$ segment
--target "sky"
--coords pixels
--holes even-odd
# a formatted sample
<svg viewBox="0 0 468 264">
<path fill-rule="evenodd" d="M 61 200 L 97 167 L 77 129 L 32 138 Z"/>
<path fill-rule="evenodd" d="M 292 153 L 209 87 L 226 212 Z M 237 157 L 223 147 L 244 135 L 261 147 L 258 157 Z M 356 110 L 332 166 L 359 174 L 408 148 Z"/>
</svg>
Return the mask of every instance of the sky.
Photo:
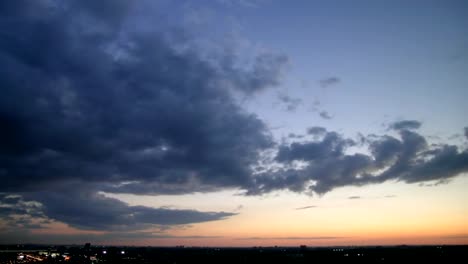
<svg viewBox="0 0 468 264">
<path fill-rule="evenodd" d="M 468 244 L 468 103 L 468 51 L 468 6 L 466 1 L 305 1 L 253 0 L 172 1 L 166 0 L 104 0 L 98 1 L 19 0 L 0 2 L 0 240 L 4 243 L 85 244 L 164 246 L 297 246 L 435 244 Z"/>
</svg>

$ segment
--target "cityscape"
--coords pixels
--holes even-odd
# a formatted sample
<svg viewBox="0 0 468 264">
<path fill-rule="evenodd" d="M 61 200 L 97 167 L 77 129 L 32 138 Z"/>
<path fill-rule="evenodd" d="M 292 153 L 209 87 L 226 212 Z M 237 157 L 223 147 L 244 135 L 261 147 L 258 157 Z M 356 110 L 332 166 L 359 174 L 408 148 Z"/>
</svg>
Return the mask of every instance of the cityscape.
<svg viewBox="0 0 468 264">
<path fill-rule="evenodd" d="M 350 263 L 400 263 L 404 261 L 454 263 L 468 259 L 468 246 L 390 246 L 384 247 L 380 246 L 358 247 L 351 246 L 343 247 L 309 247 L 302 245 L 295 247 L 278 247 L 222 248 L 186 247 L 182 246 L 170 247 L 118 247 L 92 246 L 88 243 L 83 246 L 74 245 L 70 246 L 13 245 L 9 246 L 1 246 L 0 255 L 0 264 L 27 263 L 79 263 L 83 264 L 94 263 L 161 263 L 165 264 L 174 263 L 297 263 L 330 262 L 334 261 Z"/>
</svg>

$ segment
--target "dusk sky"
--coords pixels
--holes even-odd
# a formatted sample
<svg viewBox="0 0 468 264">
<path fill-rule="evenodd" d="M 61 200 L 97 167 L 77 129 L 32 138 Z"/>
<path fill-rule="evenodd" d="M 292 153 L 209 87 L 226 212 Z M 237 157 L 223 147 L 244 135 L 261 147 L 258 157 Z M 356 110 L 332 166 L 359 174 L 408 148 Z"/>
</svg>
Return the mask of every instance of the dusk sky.
<svg viewBox="0 0 468 264">
<path fill-rule="evenodd" d="M 41 0 L 0 1 L 0 243 L 36 243 L 174 246 L 250 246 L 442 244 L 468 244 L 468 1 L 422 1 L 395 0 L 339 1 L 221 0 L 182 1 L 156 0 L 87 0 L 77 1 Z"/>
</svg>

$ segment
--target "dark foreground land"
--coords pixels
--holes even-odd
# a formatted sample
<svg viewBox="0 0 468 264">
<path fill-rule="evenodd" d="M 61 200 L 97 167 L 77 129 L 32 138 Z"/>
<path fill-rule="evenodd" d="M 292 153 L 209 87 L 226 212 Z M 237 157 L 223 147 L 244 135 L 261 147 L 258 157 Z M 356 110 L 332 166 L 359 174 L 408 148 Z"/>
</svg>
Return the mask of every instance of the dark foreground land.
<svg viewBox="0 0 468 264">
<path fill-rule="evenodd" d="M 243 248 L 192 248 L 176 247 L 172 248 L 142 247 L 108 247 L 87 245 L 83 246 L 55 246 L 15 245 L 13 246 L 0 246 L 0 264 L 13 263 L 30 263 L 34 262 L 47 263 L 110 263 L 114 264 L 123 263 L 232 263 L 318 263 L 335 261 L 341 263 L 393 263 L 407 261 L 438 263 L 468 263 L 468 245 L 460 246 L 404 246 L 382 247 L 325 247 L 317 248 L 301 246 L 296 248 L 290 247 L 265 247 Z"/>
</svg>

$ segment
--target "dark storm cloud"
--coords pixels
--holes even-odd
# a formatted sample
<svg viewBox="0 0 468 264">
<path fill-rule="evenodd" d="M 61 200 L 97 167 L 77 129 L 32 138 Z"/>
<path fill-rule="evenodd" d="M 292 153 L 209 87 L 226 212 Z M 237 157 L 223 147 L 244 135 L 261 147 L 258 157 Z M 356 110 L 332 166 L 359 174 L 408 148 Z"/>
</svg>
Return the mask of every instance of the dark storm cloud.
<svg viewBox="0 0 468 264">
<path fill-rule="evenodd" d="M 328 119 L 327 120 L 334 118 L 326 111 L 320 111 L 319 114 L 320 117 L 324 119 Z"/>
<path fill-rule="evenodd" d="M 371 135 L 366 140 L 369 144 L 370 155 L 357 153 L 351 154 L 346 153 L 347 148 L 355 145 L 354 141 L 345 138 L 334 132 L 328 132 L 322 140 L 280 145 L 275 161 L 283 163 L 286 167 L 260 173 L 254 176 L 252 185 L 247 194 L 254 195 L 284 189 L 296 192 L 312 192 L 323 194 L 335 188 L 345 186 L 359 186 L 380 183 L 390 180 L 402 181 L 408 183 L 418 183 L 430 181 L 445 182 L 458 175 L 468 172 L 468 150 L 459 150 L 457 146 L 447 145 L 429 145 L 424 137 L 417 133 L 409 130 L 399 129 L 399 138 L 388 136 L 379 136 Z M 287 165 L 295 161 L 306 162 L 305 166 L 295 168 Z"/>
<path fill-rule="evenodd" d="M 76 32 L 65 27 L 68 18 L 52 16 L 38 18 L 20 17 L 2 20 L 4 24 L 19 29 L 13 33 L 5 33 L 1 42 L 3 65 L 0 80 L 3 84 L 0 118 L 3 129 L 1 136 L 4 189 L 13 188 L 21 181 L 23 188 L 31 188 L 42 182 L 67 178 L 97 181 L 120 181 L 132 180 L 182 184 L 194 177 L 204 183 L 236 186 L 248 180 L 249 166 L 256 158 L 257 150 L 272 146 L 265 124 L 254 115 L 246 113 L 235 104 L 227 89 L 223 89 L 219 82 L 232 74 L 235 78 L 246 76 L 245 83 L 236 81 L 239 89 L 258 89 L 274 82 L 276 71 L 275 61 L 271 56 L 261 55 L 257 60 L 253 72 L 231 69 L 228 75 L 198 58 L 192 53 L 181 54 L 171 48 L 169 43 L 157 36 L 137 36 L 122 43 L 117 39 L 100 39 L 98 33 Z M 112 53 L 106 48 L 106 44 L 119 46 Z M 40 27 L 36 37 L 34 27 Z M 55 23 L 58 18 L 64 20 L 59 24 Z"/>
<path fill-rule="evenodd" d="M 82 228 L 106 228 L 103 218 L 108 218 L 109 228 L 151 224 L 174 224 L 191 223 L 221 219 L 233 214 L 133 207 L 97 194 L 98 190 L 138 193 L 183 193 L 212 190 L 217 188 L 247 186 L 259 151 L 270 148 L 273 143 L 266 125 L 254 115 L 246 112 L 237 104 L 232 94 L 233 89 L 249 95 L 278 83 L 283 67 L 287 61 L 286 56 L 264 53 L 254 58 L 251 67 L 243 68 L 236 66 L 236 58 L 231 54 L 220 55 L 219 64 L 201 58 L 193 48 L 180 49 L 181 45 L 190 46 L 182 32 L 178 38 L 164 38 L 158 32 L 144 33 L 130 30 L 138 23 L 132 20 L 132 9 L 136 2 L 128 1 L 4 1 L 0 6 L 0 45 L 0 126 L 0 163 L 1 191 L 12 193 L 25 192 L 30 198 L 41 202 L 48 217 Z M 92 188 L 80 195 L 84 182 Z M 70 183 L 77 192 L 69 195 Z M 85 212 L 90 218 L 79 219 Z"/>
<path fill-rule="evenodd" d="M 338 84 L 340 81 L 341 80 L 337 77 L 329 77 L 327 78 L 326 78 L 319 80 L 319 83 L 321 87 L 326 88 L 330 86 Z"/>
<path fill-rule="evenodd" d="M 407 130 L 416 129 L 420 128 L 421 124 L 421 122 L 414 120 L 404 120 L 402 121 L 396 122 L 391 124 L 389 128 L 395 130 Z"/>
</svg>

